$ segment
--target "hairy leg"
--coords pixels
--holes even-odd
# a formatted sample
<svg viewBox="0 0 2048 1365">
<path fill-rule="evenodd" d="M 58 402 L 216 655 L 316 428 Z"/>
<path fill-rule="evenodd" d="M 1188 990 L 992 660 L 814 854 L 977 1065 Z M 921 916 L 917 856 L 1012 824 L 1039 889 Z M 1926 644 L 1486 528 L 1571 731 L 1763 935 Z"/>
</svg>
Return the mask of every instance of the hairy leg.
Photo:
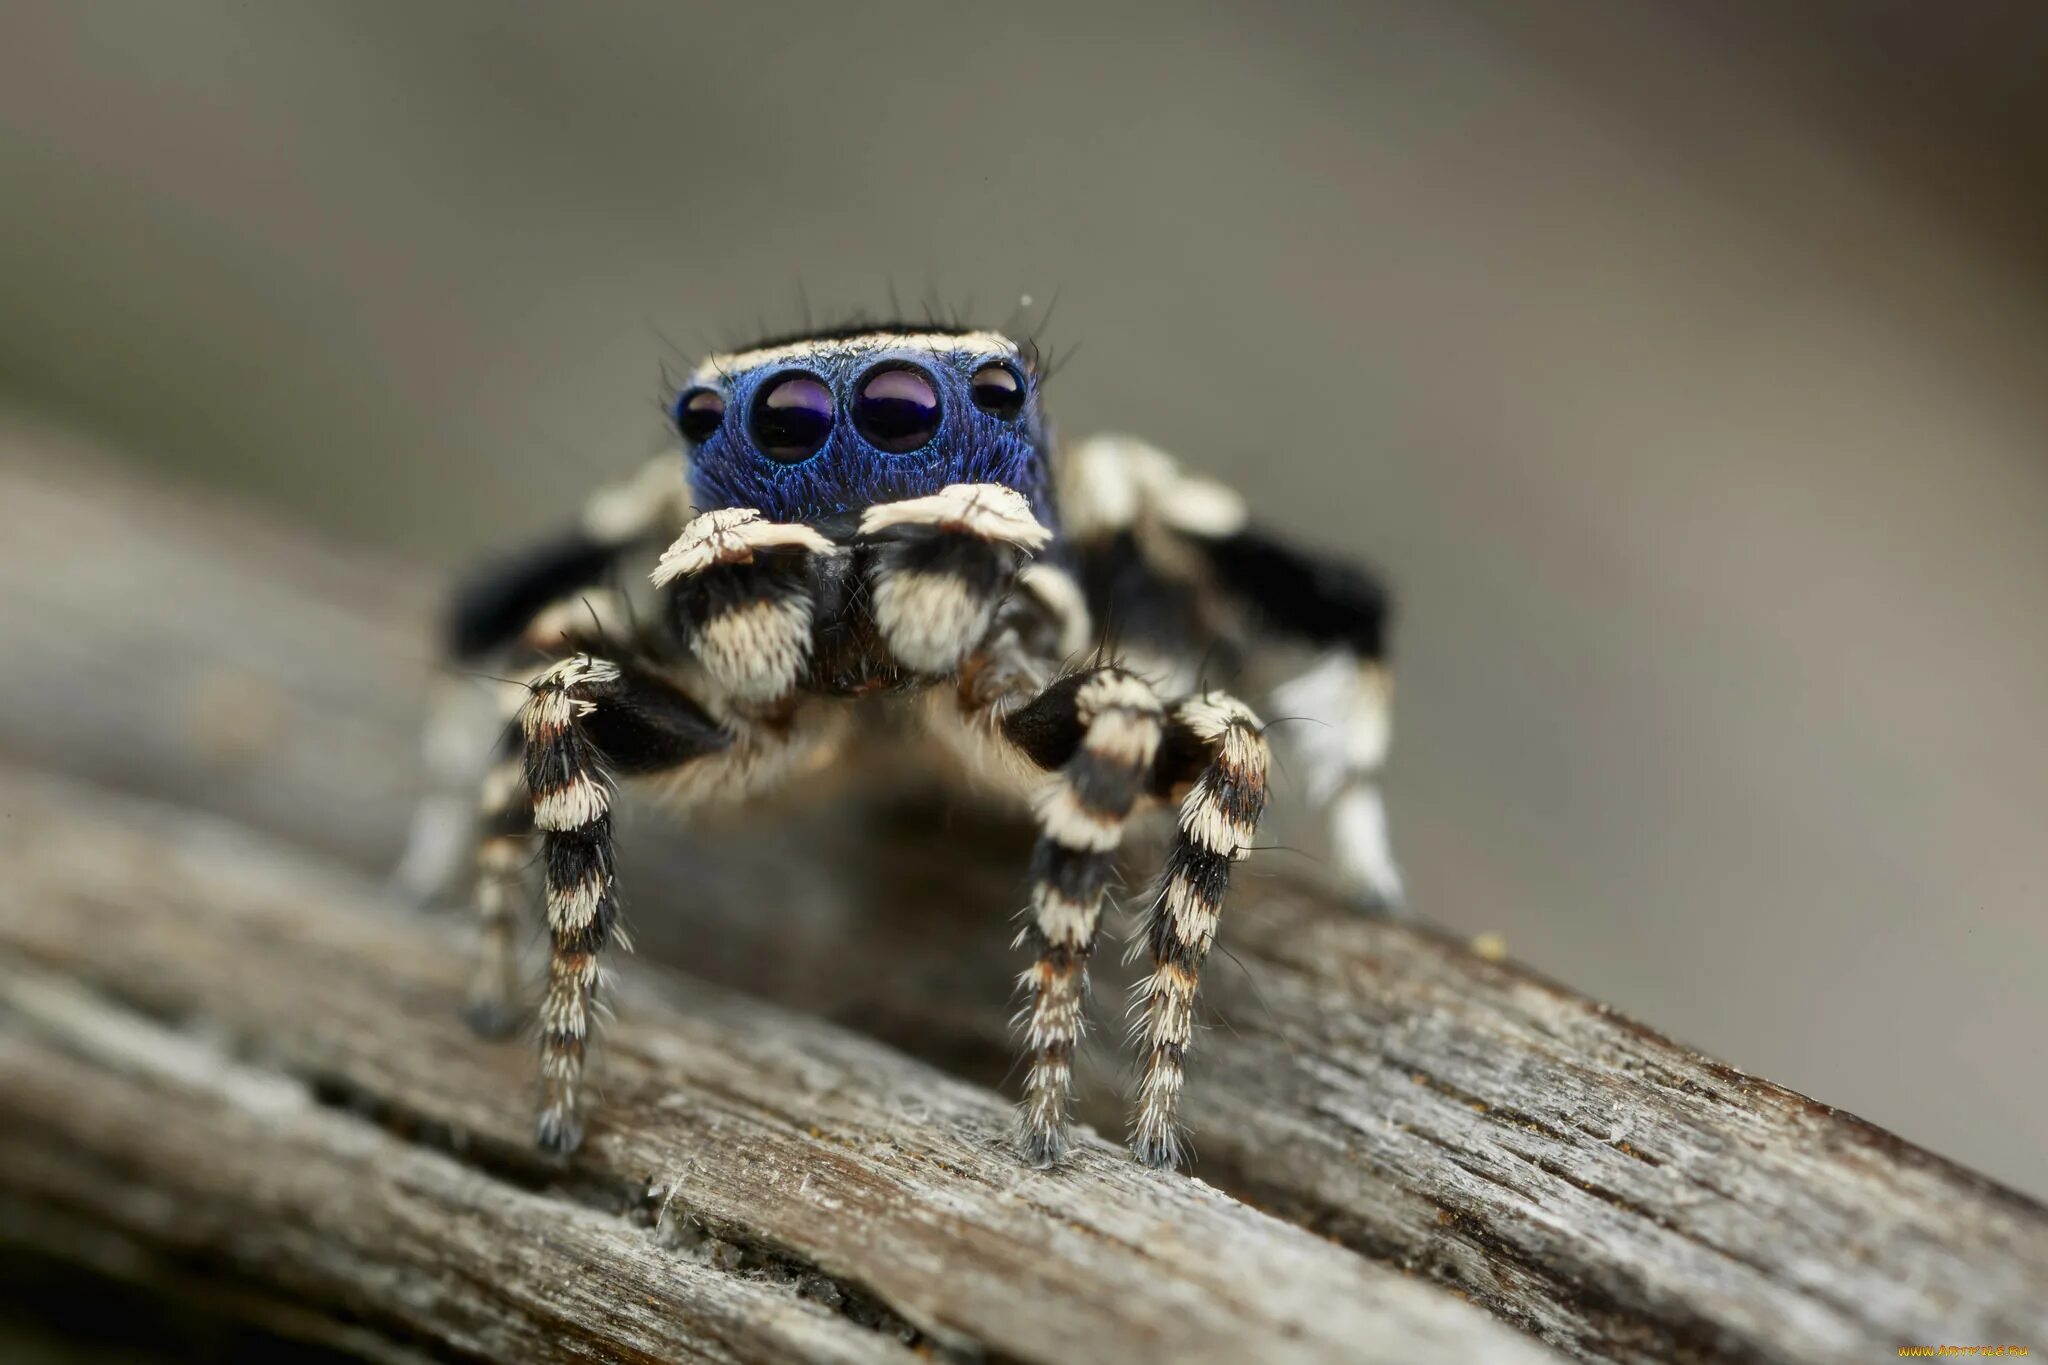
<svg viewBox="0 0 2048 1365">
<path fill-rule="evenodd" d="M 1023 1016 L 1028 1071 L 1020 1140 L 1028 1157 L 1042 1166 L 1058 1161 L 1067 1142 L 1073 1059 L 1083 1031 L 1087 966 L 1094 949 L 1103 898 L 1128 818 L 1149 787 L 1162 736 L 1161 705 L 1149 686 L 1125 670 L 1105 666 L 1063 679 L 1002 721 L 1007 738 L 1040 766 L 1056 773 L 1036 804 L 1042 834 L 1032 854 L 1030 919 L 1018 942 L 1034 949 L 1037 958 L 1022 978 L 1027 998 Z"/>
<path fill-rule="evenodd" d="M 523 741 L 523 776 L 540 850 L 550 947 L 546 990 L 539 1020 L 543 1092 L 537 1124 L 538 1143 L 552 1152 L 572 1152 L 582 1139 L 581 1083 L 600 984 L 600 959 L 615 930 L 619 909 L 614 862 L 612 807 L 616 776 L 677 770 L 729 748 L 734 736 L 692 699 L 664 680 L 626 664 L 580 654 L 548 668 L 536 679 L 518 720 Z"/>
<path fill-rule="evenodd" d="M 1164 1167 L 1180 1164 L 1182 1153 L 1177 1114 L 1202 967 L 1214 940 L 1233 864 L 1249 855 L 1267 799 L 1268 748 L 1256 716 L 1240 702 L 1219 693 L 1184 699 L 1169 710 L 1155 780 L 1167 791 L 1193 780 L 1180 806 L 1175 843 L 1149 909 L 1142 944 L 1149 952 L 1153 968 L 1138 986 L 1133 1034 L 1144 1050 L 1131 1137 L 1133 1152 L 1149 1166 Z"/>
</svg>

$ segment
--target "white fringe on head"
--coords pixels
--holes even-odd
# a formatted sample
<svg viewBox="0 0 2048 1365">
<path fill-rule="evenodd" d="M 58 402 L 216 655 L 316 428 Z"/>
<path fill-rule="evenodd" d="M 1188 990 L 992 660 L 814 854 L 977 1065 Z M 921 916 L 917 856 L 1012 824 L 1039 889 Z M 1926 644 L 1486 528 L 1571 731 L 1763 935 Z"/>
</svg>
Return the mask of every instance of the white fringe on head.
<svg viewBox="0 0 2048 1365">
<path fill-rule="evenodd" d="M 774 346 L 708 356 L 693 373 L 692 384 L 712 386 L 731 376 L 768 365 L 783 365 L 860 355 L 881 350 L 921 350 L 934 355 L 956 355 L 1016 358 L 1020 355 L 1016 343 L 999 333 L 988 331 L 960 333 L 932 332 L 895 332 L 879 329 L 854 335 L 802 339 Z"/>
</svg>

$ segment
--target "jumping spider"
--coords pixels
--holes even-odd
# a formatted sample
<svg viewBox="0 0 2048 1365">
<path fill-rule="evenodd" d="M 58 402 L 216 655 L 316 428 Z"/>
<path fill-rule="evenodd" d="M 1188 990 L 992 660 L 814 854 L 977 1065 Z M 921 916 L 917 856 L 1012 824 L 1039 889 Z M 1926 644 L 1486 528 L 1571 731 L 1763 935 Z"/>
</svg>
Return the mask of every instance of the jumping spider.
<svg viewBox="0 0 2048 1365">
<path fill-rule="evenodd" d="M 1146 912 L 1135 1039 L 1145 1052 L 1129 1142 L 1145 1164 L 1170 1167 L 1182 1155 L 1176 1114 L 1201 967 L 1213 942 L 1232 865 L 1249 853 L 1267 797 L 1268 737 L 1251 708 L 1200 683 L 1204 673 L 1265 664 L 1290 645 L 1313 660 L 1273 698 L 1300 726 L 1299 762 L 1334 825 L 1337 874 L 1359 901 L 1389 907 L 1401 899 L 1377 781 L 1388 743 L 1387 597 L 1375 578 L 1252 529 L 1237 495 L 1132 439 L 1099 438 L 1057 451 L 1040 407 L 1036 356 L 1000 334 L 897 324 L 812 333 L 706 359 L 676 397 L 671 415 L 688 451 L 593 499 L 576 530 L 500 566 L 458 597 L 451 644 L 458 657 L 528 669 L 483 795 L 475 858 L 484 943 L 469 1010 L 480 1028 L 499 1031 L 516 1018 L 515 905 L 522 871 L 537 862 L 544 882 L 550 956 L 540 1027 L 539 1145 L 566 1153 L 581 1141 L 584 1056 L 595 1026 L 601 958 L 619 919 L 611 814 L 617 779 L 660 778 L 681 807 L 740 802 L 837 756 L 847 735 L 887 711 L 1029 807 L 1041 832 L 1030 863 L 1023 1041 L 1028 1069 L 1019 1142 L 1032 1162 L 1056 1163 L 1067 1139 L 1071 1060 L 1083 1028 L 1085 976 L 1113 863 L 1128 823 L 1149 809 L 1178 803 L 1171 850 Z M 433 882 L 462 824 L 445 804 L 425 807 L 403 877 Z M 638 585 L 636 606 L 607 582 Z"/>
</svg>

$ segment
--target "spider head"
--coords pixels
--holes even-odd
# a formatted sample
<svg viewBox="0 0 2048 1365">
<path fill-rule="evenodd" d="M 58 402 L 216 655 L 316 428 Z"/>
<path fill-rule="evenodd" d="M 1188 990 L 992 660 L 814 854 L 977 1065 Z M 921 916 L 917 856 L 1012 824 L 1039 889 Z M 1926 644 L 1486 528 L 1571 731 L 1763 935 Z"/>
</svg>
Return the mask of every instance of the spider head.
<svg viewBox="0 0 2048 1365">
<path fill-rule="evenodd" d="M 774 341 L 704 361 L 677 396 L 671 415 L 691 454 L 690 485 L 698 508 L 751 507 L 777 522 L 816 521 L 879 503 L 929 495 L 955 483 L 1000 483 L 1021 492 L 1043 524 L 1054 525 L 1035 365 L 1025 351 L 1000 334 L 904 326 L 862 328 Z"/>
</svg>

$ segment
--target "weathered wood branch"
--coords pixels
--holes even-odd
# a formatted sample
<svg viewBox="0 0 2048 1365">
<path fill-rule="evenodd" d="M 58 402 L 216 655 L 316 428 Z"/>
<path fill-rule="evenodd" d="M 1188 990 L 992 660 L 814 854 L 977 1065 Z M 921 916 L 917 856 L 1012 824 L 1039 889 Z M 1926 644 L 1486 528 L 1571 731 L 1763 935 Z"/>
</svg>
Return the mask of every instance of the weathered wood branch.
<svg viewBox="0 0 2048 1365">
<path fill-rule="evenodd" d="M 1485 962 L 1430 931 L 1364 920 L 1270 875 L 1246 879 L 1224 934 L 1243 971 L 1219 963 L 1188 1099 L 1205 1177 L 1353 1250 L 1441 1281 L 1555 1345 L 1593 1359 L 1867 1359 L 1906 1342 L 2048 1341 L 2048 1210 L 1847 1115 L 1717 1064 L 1516 967 Z M 1171 1196 L 1099 1152 L 1048 1185 L 1015 1184 L 992 1140 L 1002 1112 L 989 1098 L 775 1009 L 642 985 L 625 1004 L 606 1072 L 612 1108 L 593 1128 L 592 1154 L 565 1175 L 523 1166 L 524 1051 L 472 1045 L 445 1020 L 454 968 L 415 959 L 448 936 L 361 908 L 354 956 L 305 981 L 295 1009 L 211 998 L 206 986 L 291 966 L 274 905 L 250 890 L 239 912 L 270 929 L 211 944 L 199 928 L 241 873 L 198 895 L 109 886 L 54 919 L 125 928 L 33 947 L 4 938 L 41 1005 L 15 1011 L 9 1046 L 43 1048 L 37 1121 L 91 1131 L 62 1105 L 120 1104 L 141 1063 L 65 1090 L 61 1062 L 91 1048 L 60 1036 L 64 1011 L 94 1000 L 149 1029 L 151 960 L 189 988 L 188 1016 L 274 1050 L 239 1065 L 313 1079 L 392 1123 L 472 1138 L 466 1159 L 402 1142 L 412 1159 L 527 1181 L 507 1198 L 575 1188 L 630 1207 L 634 1179 L 685 1183 L 681 1204 L 775 1264 L 814 1263 L 937 1338 L 1026 1356 L 1055 1348 L 1064 1289 L 1040 1280 L 1011 1309 L 933 1305 L 934 1265 L 908 1270 L 869 1245 L 817 1240 L 834 1217 L 776 1223 L 771 1190 L 732 1186 L 734 1153 L 773 1150 L 778 1170 L 895 1185 L 905 1150 L 1039 1208 L 1002 1235 L 1037 1232 L 1036 1249 L 1085 1256 L 1039 1223 L 1116 1220 L 1141 1193 L 1196 1238 L 1245 1215 L 1185 1183 Z M 410 798 L 415 726 L 427 674 L 422 578 L 310 546 L 240 515 L 92 470 L 17 463 L 0 471 L 13 536 L 0 546 L 0 752 L 217 812 L 371 868 L 390 859 Z M 748 840 L 672 841 L 643 828 L 625 871 L 642 955 L 864 1031 L 971 1081 L 999 1082 L 1011 1055 L 1003 1009 L 1015 964 L 1003 947 L 1024 847 L 1013 829 L 903 801 L 863 813 L 788 817 Z M 927 1108 L 891 1148 L 847 1153 L 828 1134 L 885 1123 L 838 1092 L 735 1105 L 724 1066 L 773 1070 L 792 1048 Z M 1094 1276 L 1077 1308 L 1099 1327 L 1188 1326 L 1226 1355 L 1216 1316 L 1188 1317 L 1155 1285 L 1146 1307 L 1111 1299 Z M 46 861 L 68 826 L 142 840 L 152 820 L 125 808 L 93 820 L 76 788 L 50 788 L 67 815 L 23 853 Z M 311 864 L 336 887 L 303 907 L 309 944 L 331 942 L 330 911 L 363 895 Z M 1097 1057 L 1088 1116 L 1113 1126 L 1118 1076 Z M 707 1305 L 690 1311 L 767 1333 L 809 1322 Z M 1205 1284 L 1239 1289 L 1266 1276 L 1241 1249 Z M 945 1271 L 994 1249 L 955 1240 Z M 232 863 L 274 864 L 288 855 L 239 846 Z M 156 1173 L 140 1149 L 103 1164 Z M 148 954 L 114 944 L 155 924 Z M 186 1096 L 196 1133 L 215 1100 Z M 156 835 L 166 858 L 191 836 Z"/>
<path fill-rule="evenodd" d="M 464 978 L 458 935 L 382 904 L 373 887 L 214 820 L 108 797 L 98 789 L 0 770 L 0 856 L 11 870 L 0 899 L 0 1081 L 15 1119 L 0 1136 L 0 1187 L 86 1213 L 146 1242 L 221 1261 L 330 1303 L 357 1304 L 395 1336 L 520 1361 L 614 1352 L 747 1359 L 907 1360 L 904 1321 L 940 1349 L 1043 1360 L 1433 1358 L 1542 1354 L 1475 1310 L 1199 1184 L 1145 1172 L 1104 1142 L 1091 1142 L 1070 1171 L 1045 1177 L 1011 1158 L 1008 1109 L 998 1098 L 834 1027 L 712 988 L 628 974 L 620 1002 L 633 1021 L 608 1051 L 604 1124 L 572 1167 L 552 1166 L 530 1149 L 527 1051 L 474 1041 L 447 1009 Z M 666 1251 L 635 1219 L 685 1240 L 723 1244 L 699 1260 Z"/>
</svg>

